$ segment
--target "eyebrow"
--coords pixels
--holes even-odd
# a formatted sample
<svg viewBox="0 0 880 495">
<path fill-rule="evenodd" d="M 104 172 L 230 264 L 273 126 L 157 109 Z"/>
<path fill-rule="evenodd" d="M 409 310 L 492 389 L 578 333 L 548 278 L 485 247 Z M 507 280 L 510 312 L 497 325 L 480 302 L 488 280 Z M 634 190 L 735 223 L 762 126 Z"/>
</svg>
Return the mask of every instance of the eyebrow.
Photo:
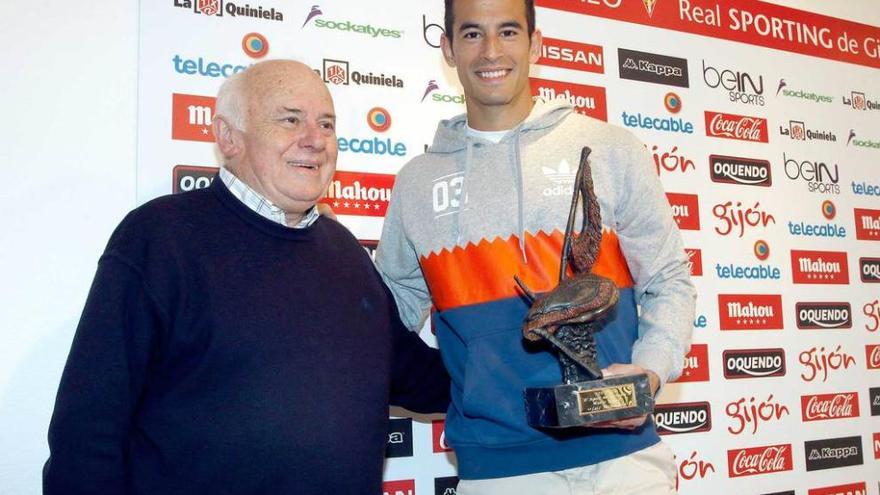
<svg viewBox="0 0 880 495">
<path fill-rule="evenodd" d="M 476 28 L 481 30 L 484 26 L 475 22 L 463 22 L 459 27 L 459 31 Z M 498 28 L 513 28 L 522 29 L 523 27 L 520 22 L 511 20 L 512 21 L 507 21 L 500 24 Z"/>
<path fill-rule="evenodd" d="M 295 114 L 299 115 L 303 115 L 305 112 L 302 110 L 297 108 L 283 107 L 283 110 L 286 112 Z M 319 119 L 329 119 L 336 120 L 336 115 L 332 113 L 323 113 L 318 116 Z"/>
</svg>

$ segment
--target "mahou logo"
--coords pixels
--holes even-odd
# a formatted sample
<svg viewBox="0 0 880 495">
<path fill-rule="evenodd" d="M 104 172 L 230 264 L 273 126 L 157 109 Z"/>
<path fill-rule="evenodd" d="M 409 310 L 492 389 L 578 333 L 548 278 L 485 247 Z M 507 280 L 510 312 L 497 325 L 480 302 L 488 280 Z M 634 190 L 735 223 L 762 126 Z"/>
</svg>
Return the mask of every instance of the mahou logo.
<svg viewBox="0 0 880 495">
<path fill-rule="evenodd" d="M 880 459 L 880 433 L 874 433 L 873 436 L 873 445 L 874 455 L 875 459 Z"/>
<path fill-rule="evenodd" d="M 709 111 L 704 112 L 706 130 L 707 136 L 712 137 L 764 143 L 769 143 L 769 136 L 767 120 L 762 118 L 715 112 Z"/>
<path fill-rule="evenodd" d="M 720 330 L 775 330 L 783 328 L 782 305 L 781 295 L 725 294 L 718 294 L 718 301 Z"/>
<path fill-rule="evenodd" d="M 850 303 L 846 302 L 798 302 L 795 307 L 796 313 L 796 321 L 798 329 L 814 330 L 852 328 L 852 312 Z"/>
<path fill-rule="evenodd" d="M 603 47 L 596 45 L 580 43 L 572 41 L 543 37 L 541 55 L 536 64 L 597 73 L 604 73 L 604 60 Z"/>
<path fill-rule="evenodd" d="M 692 344 L 689 352 L 685 357 L 684 367 L 681 375 L 678 379 L 674 380 L 675 383 L 692 382 L 709 381 L 708 348 L 707 344 Z"/>
<path fill-rule="evenodd" d="M 769 161 L 747 158 L 719 155 L 709 155 L 710 167 L 710 177 L 713 182 L 739 185 L 768 187 L 772 185 L 771 165 Z"/>
<path fill-rule="evenodd" d="M 575 112 L 605 121 L 607 121 L 607 105 L 605 88 L 601 87 L 562 82 L 536 78 L 529 78 L 532 96 L 537 96 L 546 100 L 552 100 L 561 99 L 567 101 L 575 107 Z"/>
<path fill-rule="evenodd" d="M 215 140 L 212 129 L 212 125 L 216 99 L 213 97 L 175 93 L 172 96 L 172 140 L 184 140 L 210 142 Z"/>
<path fill-rule="evenodd" d="M 859 482 L 850 484 L 831 486 L 809 489 L 807 495 L 867 495 L 866 482 Z"/>
<path fill-rule="evenodd" d="M 415 480 L 399 480 L 397 481 L 390 481 L 384 482 L 382 487 L 383 495 L 415 495 Z"/>
<path fill-rule="evenodd" d="M 866 358 L 867 368 L 870 370 L 880 370 L 880 344 L 870 344 L 865 346 L 866 354 Z"/>
<path fill-rule="evenodd" d="M 793 283 L 798 284 L 849 284 L 849 278 L 847 258 L 847 252 L 791 250 L 791 259 Z"/>
<path fill-rule="evenodd" d="M 179 193 L 193 190 L 206 188 L 210 186 L 214 177 L 220 169 L 216 167 L 190 166 L 188 165 L 178 165 L 173 168 L 172 175 L 172 193 L 176 194 Z"/>
<path fill-rule="evenodd" d="M 859 259 L 859 266 L 860 280 L 865 283 L 880 283 L 880 258 L 872 258 L 864 257 Z"/>
<path fill-rule="evenodd" d="M 751 349 L 729 350 L 724 351 L 722 355 L 725 379 L 733 379 L 776 377 L 786 375 L 785 352 L 780 348 L 770 348 L 768 349 Z"/>
<path fill-rule="evenodd" d="M 655 404 L 653 415 L 658 434 L 664 435 L 711 431 L 711 410 L 709 402 L 697 402 L 691 403 Z"/>
<path fill-rule="evenodd" d="M 321 200 L 322 203 L 329 204 L 336 214 L 383 217 L 386 213 L 395 177 L 395 175 L 337 171 L 330 184 L 327 196 Z"/>
<path fill-rule="evenodd" d="M 667 199 L 672 209 L 673 216 L 680 230 L 700 230 L 699 203 L 697 195 L 676 193 L 666 193 Z"/>
<path fill-rule="evenodd" d="M 742 449 L 728 450 L 728 470 L 730 478 L 788 471 L 793 469 L 792 451 L 790 443 L 789 444 L 775 445 Z"/>
<path fill-rule="evenodd" d="M 856 238 L 860 240 L 865 240 L 880 241 L 880 210 L 855 208 L 854 210 L 856 233 Z"/>
<path fill-rule="evenodd" d="M 688 258 L 688 263 L 690 268 L 690 272 L 691 276 L 703 276 L 703 270 L 701 250 L 700 249 L 684 248 Z"/>
<path fill-rule="evenodd" d="M 853 418 L 859 416 L 858 392 L 848 392 L 846 393 L 811 395 L 801 396 L 802 418 L 804 422 L 836 419 Z"/>
<path fill-rule="evenodd" d="M 433 453 L 438 453 L 452 451 L 453 449 L 446 443 L 445 432 L 445 420 L 432 420 Z"/>
</svg>

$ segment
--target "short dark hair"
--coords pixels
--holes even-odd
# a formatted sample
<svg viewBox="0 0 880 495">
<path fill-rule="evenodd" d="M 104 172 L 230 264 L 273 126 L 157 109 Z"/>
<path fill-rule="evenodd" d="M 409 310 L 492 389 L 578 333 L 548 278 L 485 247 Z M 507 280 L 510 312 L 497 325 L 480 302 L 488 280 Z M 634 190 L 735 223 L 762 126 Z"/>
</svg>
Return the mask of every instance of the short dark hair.
<svg viewBox="0 0 880 495">
<path fill-rule="evenodd" d="M 454 21 L 453 8 L 454 0 L 444 0 L 445 4 L 445 11 L 444 24 L 446 36 L 451 46 L 454 35 L 453 30 Z M 527 21 L 527 29 L 529 37 L 534 33 L 535 29 L 536 20 L 534 0 L 524 0 L 525 9 Z"/>
</svg>

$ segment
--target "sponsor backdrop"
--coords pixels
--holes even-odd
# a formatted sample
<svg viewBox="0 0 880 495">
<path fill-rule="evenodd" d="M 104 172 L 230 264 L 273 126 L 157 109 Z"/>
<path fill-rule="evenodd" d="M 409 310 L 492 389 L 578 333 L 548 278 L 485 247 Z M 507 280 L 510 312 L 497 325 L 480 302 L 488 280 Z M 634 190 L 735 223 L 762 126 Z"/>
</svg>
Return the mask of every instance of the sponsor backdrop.
<svg viewBox="0 0 880 495">
<path fill-rule="evenodd" d="M 679 491 L 684 494 L 878 494 L 880 479 L 880 121 L 880 28 L 751 0 L 538 0 L 538 23 L 545 35 L 544 55 L 532 71 L 531 89 L 538 96 L 571 100 L 579 112 L 632 130 L 650 151 L 683 235 L 700 295 L 692 348 L 682 377 L 662 390 L 654 420 L 677 455 Z M 264 58 L 298 58 L 312 67 L 329 85 L 338 110 L 339 170 L 326 199 L 369 252 L 374 251 L 396 172 L 431 141 L 437 120 L 464 112 L 464 95 L 438 50 L 442 26 L 442 2 L 386 2 L 326 1 L 316 5 L 286 1 L 171 0 L 140 3 L 138 201 L 208 186 L 217 166 L 210 127 L 216 91 L 225 78 Z M 388 436 L 385 494 L 455 494 L 455 456 L 444 441 L 442 417 L 410 417 L 397 410 Z M 573 170 L 565 163 L 546 163 L 547 195 L 569 194 Z M 449 200 L 441 189 L 434 200 Z M 435 342 L 428 327 L 422 337 Z"/>
</svg>

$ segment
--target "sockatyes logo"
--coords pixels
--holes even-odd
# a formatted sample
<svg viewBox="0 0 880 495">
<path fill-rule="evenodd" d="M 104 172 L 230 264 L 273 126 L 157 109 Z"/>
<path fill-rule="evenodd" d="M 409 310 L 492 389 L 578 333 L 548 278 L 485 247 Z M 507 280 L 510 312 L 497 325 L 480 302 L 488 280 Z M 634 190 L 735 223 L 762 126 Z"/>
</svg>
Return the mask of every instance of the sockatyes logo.
<svg viewBox="0 0 880 495">
<path fill-rule="evenodd" d="M 307 15 L 301 28 L 304 28 L 310 21 L 314 21 L 314 26 L 321 29 L 336 30 L 349 33 L 353 33 L 367 36 L 371 38 L 376 38 L 380 37 L 385 38 L 398 39 L 402 37 L 404 31 L 382 27 L 377 27 L 370 24 L 360 24 L 347 20 L 342 21 L 322 19 L 324 14 L 319 5 L 313 5 Z"/>
<path fill-rule="evenodd" d="M 832 96 L 819 94 L 813 92 L 809 92 L 801 89 L 791 89 L 785 79 L 780 79 L 780 80 L 777 86 L 776 97 L 780 96 L 780 94 L 785 97 L 799 99 L 819 103 L 833 103 L 834 99 Z"/>
<path fill-rule="evenodd" d="M 465 103 L 465 98 L 464 94 L 455 94 L 439 92 L 440 88 L 435 80 L 431 79 L 427 84 L 420 102 L 424 102 L 426 98 L 430 95 L 431 97 L 430 101 L 437 103 L 452 103 L 461 105 Z"/>
</svg>

